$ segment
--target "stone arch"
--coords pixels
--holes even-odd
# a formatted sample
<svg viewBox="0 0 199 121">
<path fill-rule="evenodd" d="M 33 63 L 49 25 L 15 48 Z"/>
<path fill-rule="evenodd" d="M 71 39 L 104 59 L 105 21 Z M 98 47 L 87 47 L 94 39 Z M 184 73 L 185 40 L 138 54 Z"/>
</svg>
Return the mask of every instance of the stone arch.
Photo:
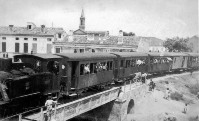
<svg viewBox="0 0 199 121">
<path fill-rule="evenodd" d="M 127 114 L 132 114 L 133 112 L 133 108 L 135 104 L 133 99 L 132 98 L 129 102 L 127 109 Z"/>
</svg>

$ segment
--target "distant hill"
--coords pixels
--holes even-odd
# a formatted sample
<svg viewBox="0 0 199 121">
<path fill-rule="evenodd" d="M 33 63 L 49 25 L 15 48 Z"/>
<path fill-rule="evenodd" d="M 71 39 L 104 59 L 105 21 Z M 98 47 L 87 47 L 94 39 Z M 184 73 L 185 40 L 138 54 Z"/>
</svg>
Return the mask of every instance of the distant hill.
<svg viewBox="0 0 199 121">
<path fill-rule="evenodd" d="M 192 49 L 193 52 L 199 53 L 199 39 L 198 35 L 194 35 L 196 36 L 191 37 L 189 40 L 188 44 Z"/>
</svg>

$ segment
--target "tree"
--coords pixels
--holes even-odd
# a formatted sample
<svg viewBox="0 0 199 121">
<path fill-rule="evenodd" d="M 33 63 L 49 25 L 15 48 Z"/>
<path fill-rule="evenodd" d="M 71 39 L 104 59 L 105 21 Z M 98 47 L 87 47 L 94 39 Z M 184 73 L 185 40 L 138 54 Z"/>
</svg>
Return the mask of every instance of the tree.
<svg viewBox="0 0 199 121">
<path fill-rule="evenodd" d="M 191 51 L 190 45 L 189 47 L 188 44 L 189 38 L 183 38 L 175 37 L 173 38 L 166 38 L 168 39 L 164 42 L 163 46 L 169 50 L 169 52 L 177 52 L 175 51 L 180 52 L 187 52 Z"/>
<path fill-rule="evenodd" d="M 128 32 L 123 32 L 123 36 L 135 36 L 135 33 L 131 32 L 127 33 Z"/>
</svg>

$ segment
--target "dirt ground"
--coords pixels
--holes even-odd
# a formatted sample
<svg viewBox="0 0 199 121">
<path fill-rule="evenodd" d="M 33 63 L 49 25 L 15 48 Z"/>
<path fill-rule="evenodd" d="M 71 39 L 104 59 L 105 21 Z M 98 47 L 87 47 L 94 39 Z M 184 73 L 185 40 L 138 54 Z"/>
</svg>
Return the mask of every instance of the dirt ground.
<svg viewBox="0 0 199 121">
<path fill-rule="evenodd" d="M 190 73 L 183 74 L 179 74 L 168 77 L 159 77 L 155 79 L 154 80 L 156 84 L 156 89 L 152 92 L 148 92 L 143 99 L 139 102 L 135 103 L 132 113 L 127 115 L 127 121 L 199 121 L 199 100 L 197 97 L 197 92 L 199 92 L 199 72 L 195 72 L 191 75 Z M 164 98 L 165 94 L 165 92 L 167 88 L 169 88 L 171 96 L 168 100 Z M 187 104 L 187 113 L 183 113 L 184 108 L 186 107 L 185 104 Z"/>
</svg>

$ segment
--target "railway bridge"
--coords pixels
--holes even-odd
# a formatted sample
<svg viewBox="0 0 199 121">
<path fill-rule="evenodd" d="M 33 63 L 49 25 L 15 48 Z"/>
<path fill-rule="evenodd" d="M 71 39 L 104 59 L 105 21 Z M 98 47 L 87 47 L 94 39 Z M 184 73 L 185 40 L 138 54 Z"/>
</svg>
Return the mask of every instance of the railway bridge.
<svg viewBox="0 0 199 121">
<path fill-rule="evenodd" d="M 53 109 L 52 120 L 57 121 L 65 121 L 73 118 L 90 111 L 97 112 L 95 113 L 91 113 L 93 118 L 97 117 L 99 119 L 97 116 L 100 111 L 100 115 L 104 115 L 100 118 L 106 118 L 105 120 L 112 121 L 112 120 L 117 121 L 125 121 L 127 114 L 132 113 L 133 107 L 137 105 L 134 104 L 138 103 L 141 98 L 144 98 L 144 96 L 148 89 L 146 84 L 141 84 L 140 82 L 131 84 L 131 81 L 130 83 L 120 87 L 114 87 L 108 90 L 80 99 L 64 104 L 62 104 L 57 106 Z M 21 114 L 16 117 L 20 121 L 45 121 L 46 119 L 46 111 L 41 108 L 39 112 L 35 113 L 30 113 L 29 115 Z"/>
</svg>

